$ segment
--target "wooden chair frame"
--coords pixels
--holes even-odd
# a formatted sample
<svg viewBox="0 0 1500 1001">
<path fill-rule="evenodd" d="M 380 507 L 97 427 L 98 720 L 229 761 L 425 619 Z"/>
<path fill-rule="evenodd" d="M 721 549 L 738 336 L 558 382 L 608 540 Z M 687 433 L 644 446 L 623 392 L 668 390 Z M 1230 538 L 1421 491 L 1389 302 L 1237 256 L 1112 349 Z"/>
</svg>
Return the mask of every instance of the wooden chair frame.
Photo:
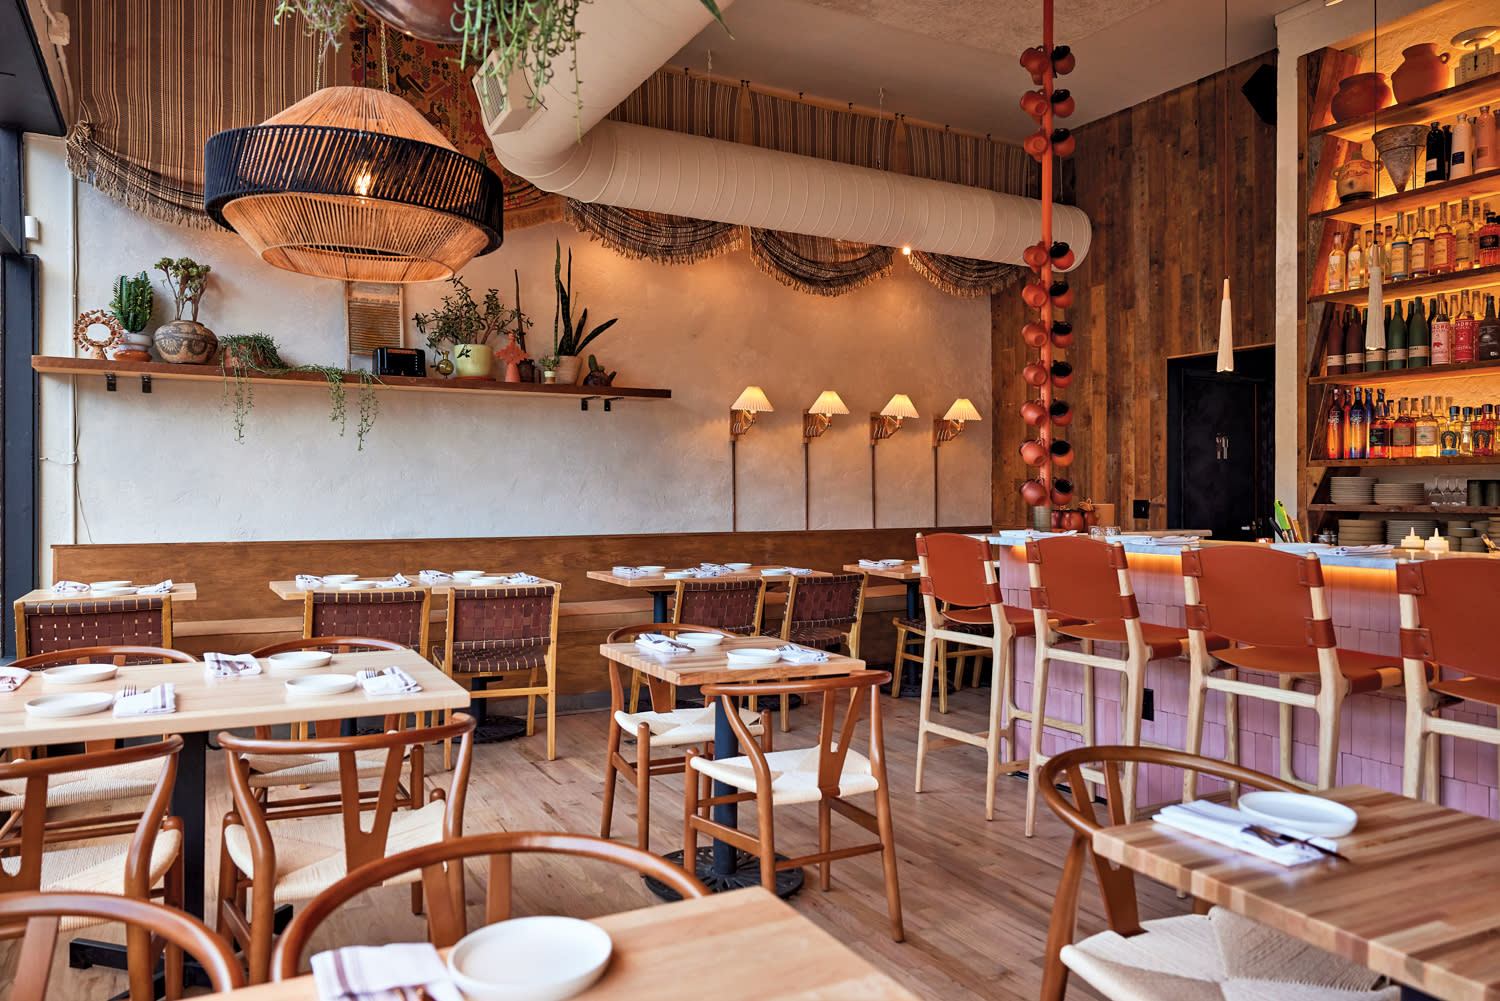
<svg viewBox="0 0 1500 1001">
<path fill-rule="evenodd" d="M 485 902 L 486 925 L 511 918 L 512 857 L 517 854 L 548 854 L 598 860 L 625 867 L 662 883 L 685 899 L 705 898 L 709 891 L 700 881 L 665 859 L 636 848 L 580 834 L 544 832 L 509 832 L 473 835 L 415 849 L 370 862 L 335 883 L 300 910 L 282 936 L 275 954 L 274 978 L 277 982 L 297 976 L 302 955 L 316 930 L 331 914 L 358 894 L 396 876 L 419 869 L 431 942 L 438 948 L 450 947 L 467 933 L 463 862 L 467 859 L 487 855 L 489 863 Z"/>
<path fill-rule="evenodd" d="M 908 649 L 912 643 L 921 643 L 925 630 L 906 624 L 905 616 L 895 616 L 891 621 L 896 630 L 896 641 L 890 689 L 891 698 L 901 698 L 901 681 L 906 662 L 914 663 L 920 670 L 924 657 L 924 651 L 913 652 Z M 952 666 L 955 690 L 960 690 L 962 673 L 969 660 L 973 660 L 971 687 L 977 687 L 983 658 L 982 652 L 956 643 L 950 646 L 948 640 L 938 640 L 936 661 L 945 665 L 943 671 L 936 673 L 946 681 L 947 669 Z M 948 684 L 938 686 L 939 713 L 945 715 L 948 711 Z"/>
<path fill-rule="evenodd" d="M 770 683 L 703 685 L 704 698 L 718 698 L 756 777 L 757 791 L 702 796 L 691 763 L 698 751 L 687 750 L 684 820 L 684 867 L 694 866 L 697 856 L 697 835 L 701 833 L 759 857 L 763 887 L 774 893 L 776 870 L 818 865 L 821 890 L 830 889 L 832 861 L 876 852 L 882 855 L 891 937 L 903 942 L 904 935 L 884 747 L 880 687 L 890 679 L 887 672 L 864 671 L 852 675 Z M 740 716 L 735 699 L 784 694 L 820 695 L 818 783 L 819 851 L 794 858 L 778 858 L 775 840 L 773 778 L 768 760 Z M 867 689 L 870 708 L 869 761 L 876 782 L 874 813 L 841 798 L 839 782 L 860 714 L 861 689 Z M 755 800 L 758 831 L 754 834 L 715 822 L 710 815 L 714 806 Z M 831 844 L 831 812 L 837 812 L 878 837 L 875 842 L 834 849 Z M 836 696 L 847 690 L 850 699 L 841 724 L 836 720 Z M 770 732 L 768 712 L 762 714 L 763 731 Z"/>
<path fill-rule="evenodd" d="M 402 648 L 416 649 L 420 654 L 428 649 L 430 629 L 431 601 L 431 590 L 426 588 L 389 588 L 349 592 L 353 595 L 420 592 L 422 596 L 420 618 L 421 622 L 418 645 L 413 648 L 401 644 Z M 323 638 L 314 633 L 315 610 L 317 591 L 306 591 L 304 599 L 303 639 Z"/>
<path fill-rule="evenodd" d="M 1295 785 L 1249 769 L 1176 750 L 1138 746 L 1108 745 L 1071 749 L 1046 760 L 1036 776 L 1044 803 L 1073 830 L 1054 900 L 1044 955 L 1041 1001 L 1063 1001 L 1069 971 L 1060 958 L 1063 947 L 1072 943 L 1085 864 L 1092 853 L 1093 834 L 1103 826 L 1098 818 L 1087 772 L 1100 774 L 1107 793 L 1107 822 L 1111 825 L 1126 824 L 1129 802 L 1121 779 L 1122 762 L 1127 774 L 1143 763 L 1179 768 L 1259 789 L 1298 791 Z M 1132 870 L 1092 855 L 1109 927 L 1125 938 L 1142 932 Z M 1057 786 L 1065 782 L 1074 802 Z"/>
<path fill-rule="evenodd" d="M 860 573 L 862 579 L 855 609 L 855 619 L 843 641 L 853 659 L 859 659 L 859 646 L 866 594 L 868 587 L 868 575 Z M 811 581 L 817 581 L 823 578 L 794 576 L 790 580 L 784 613 L 780 628 L 780 638 L 787 643 L 792 642 L 790 633 L 795 623 L 792 617 L 795 610 L 799 585 Z M 780 728 L 782 732 L 789 732 L 790 695 L 781 695 L 780 700 Z M 750 705 L 752 712 L 758 708 L 758 700 L 752 699 Z M 762 597 L 762 620 L 763 616 L 764 591 Z"/>
<path fill-rule="evenodd" d="M 29 649 L 29 635 L 25 605 L 43 602 L 17 600 L 14 604 L 16 647 L 17 660 L 23 660 L 33 656 Z M 172 642 L 172 603 L 170 594 L 150 596 L 120 596 L 124 597 L 160 597 L 162 600 L 161 647 L 140 647 L 118 646 L 119 649 L 138 649 L 147 650 L 170 649 Z M 90 598 L 85 595 L 74 595 L 70 596 L 59 596 L 50 603 L 74 601 L 94 601 L 105 602 L 119 599 L 101 598 Z M 94 650 L 105 647 L 97 646 L 75 648 Z"/>
<path fill-rule="evenodd" d="M 436 740 L 461 738 L 460 748 L 448 791 L 433 789 L 429 802 L 446 801 L 443 829 L 444 840 L 460 837 L 470 764 L 474 720 L 463 713 L 441 726 L 356 737 L 301 740 L 267 740 L 239 737 L 224 731 L 217 736 L 226 756 L 234 809 L 224 817 L 223 827 L 244 826 L 249 843 L 256 875 L 253 880 L 240 871 L 227 850 L 227 838 L 221 840 L 218 924 L 220 933 L 230 938 L 244 951 L 251 983 L 262 983 L 269 974 L 278 873 L 274 840 L 268 821 L 320 815 L 322 808 L 282 809 L 269 816 L 250 785 L 244 755 L 304 755 L 335 754 L 339 757 L 344 859 L 348 872 L 384 857 L 393 814 L 400 802 L 400 771 L 409 756 L 414 775 L 420 775 L 424 744 Z M 356 756 L 360 751 L 384 751 L 386 756 L 378 791 L 373 798 L 360 790 Z M 413 890 L 414 913 L 420 908 L 419 891 Z M 419 794 L 420 784 L 412 782 L 412 798 Z M 365 814 L 370 814 L 367 830 L 361 822 Z M 264 890 L 254 884 L 264 878 Z"/>
<path fill-rule="evenodd" d="M 186 952 L 200 963 L 216 992 L 225 992 L 245 986 L 245 975 L 228 944 L 200 921 L 181 910 L 113 894 L 85 892 L 19 892 L 0 895 L 0 927 L 26 923 L 10 1001 L 41 1001 L 45 998 L 62 917 L 85 917 L 125 924 L 130 931 L 140 930 L 150 942 L 159 942 L 164 956 L 165 996 L 169 999 L 181 998 L 183 983 L 182 953 Z M 131 1001 L 152 1001 L 154 956 L 139 955 L 133 944 L 128 952 Z"/>
</svg>

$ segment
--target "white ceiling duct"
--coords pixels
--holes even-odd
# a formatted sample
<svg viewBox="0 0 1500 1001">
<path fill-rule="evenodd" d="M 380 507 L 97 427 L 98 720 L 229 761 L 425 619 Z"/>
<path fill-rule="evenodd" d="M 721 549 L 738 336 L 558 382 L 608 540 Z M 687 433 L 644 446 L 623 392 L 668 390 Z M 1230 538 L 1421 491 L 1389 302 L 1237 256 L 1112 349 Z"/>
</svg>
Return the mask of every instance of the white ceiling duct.
<svg viewBox="0 0 1500 1001">
<path fill-rule="evenodd" d="M 581 110 L 572 94 L 555 83 L 546 90 L 544 104 L 530 110 L 520 98 L 501 111 L 498 91 L 482 73 L 474 77 L 488 135 L 503 166 L 543 189 L 583 201 L 775 230 L 1022 265 L 1022 251 L 1040 237 L 1042 204 L 1034 199 L 691 135 L 601 119 L 711 20 L 699 0 L 616 0 L 580 8 L 578 62 L 585 68 Z M 1087 216 L 1074 206 L 1056 206 L 1053 215 L 1055 238 L 1073 246 L 1076 267 L 1090 249 L 1091 227 Z M 511 94 L 525 94 L 523 81 L 512 80 Z"/>
</svg>

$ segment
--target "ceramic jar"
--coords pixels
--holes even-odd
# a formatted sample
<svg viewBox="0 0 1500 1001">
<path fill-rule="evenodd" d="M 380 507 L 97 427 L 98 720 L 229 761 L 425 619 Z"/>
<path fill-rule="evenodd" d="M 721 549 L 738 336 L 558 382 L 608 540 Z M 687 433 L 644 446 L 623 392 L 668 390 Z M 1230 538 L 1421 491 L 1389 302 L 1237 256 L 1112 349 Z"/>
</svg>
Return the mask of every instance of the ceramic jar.
<svg viewBox="0 0 1500 1001">
<path fill-rule="evenodd" d="M 1331 109 L 1336 122 L 1344 122 L 1391 106 L 1394 102 L 1391 90 L 1386 81 L 1385 74 L 1373 72 L 1350 75 L 1339 82 L 1339 90 L 1331 102 Z"/>
<path fill-rule="evenodd" d="M 153 334 L 153 343 L 162 360 L 169 363 L 206 364 L 215 358 L 218 348 L 217 337 L 209 328 L 195 321 L 179 319 L 162 324 Z"/>
<path fill-rule="evenodd" d="M 1332 175 L 1335 181 L 1338 200 L 1342 203 L 1357 199 L 1374 197 L 1376 182 L 1376 166 L 1356 153 L 1356 158 L 1335 169 Z"/>
<path fill-rule="evenodd" d="M 1394 72 L 1391 78 L 1396 100 L 1401 103 L 1411 102 L 1440 90 L 1447 89 L 1451 84 L 1451 71 L 1447 64 L 1450 54 L 1438 52 L 1436 43 L 1423 43 L 1403 49 L 1403 62 Z"/>
<path fill-rule="evenodd" d="M 491 378 L 494 357 L 493 352 L 487 345 L 459 344 L 454 350 L 455 373 L 458 377 L 477 378 Z"/>
</svg>

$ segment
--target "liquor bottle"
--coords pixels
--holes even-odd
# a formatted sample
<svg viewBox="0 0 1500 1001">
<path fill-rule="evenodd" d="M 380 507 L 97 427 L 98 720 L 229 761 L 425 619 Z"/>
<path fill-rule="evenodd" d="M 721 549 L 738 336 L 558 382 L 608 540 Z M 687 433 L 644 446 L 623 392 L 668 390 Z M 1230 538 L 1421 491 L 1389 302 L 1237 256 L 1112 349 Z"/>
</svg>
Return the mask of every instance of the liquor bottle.
<svg viewBox="0 0 1500 1001">
<path fill-rule="evenodd" d="M 1408 400 L 1403 398 L 1397 401 L 1397 416 L 1391 427 L 1388 445 L 1388 454 L 1392 459 L 1414 458 L 1414 442 L 1415 424 Z"/>
<path fill-rule="evenodd" d="M 1348 410 L 1348 425 L 1345 437 L 1344 451 L 1347 459 L 1365 460 L 1368 440 L 1367 410 L 1364 406 L 1361 387 L 1355 387 L 1353 402 Z"/>
<path fill-rule="evenodd" d="M 1345 373 L 1363 371 L 1365 367 L 1365 326 L 1361 319 L 1360 310 L 1356 307 L 1351 307 L 1347 316 L 1344 338 L 1345 356 L 1344 354 Z"/>
<path fill-rule="evenodd" d="M 1387 278 L 1393 281 L 1403 281 L 1409 277 L 1409 260 L 1410 242 L 1404 225 L 1405 215 L 1398 212 L 1393 236 L 1388 242 L 1389 246 L 1390 266 Z"/>
<path fill-rule="evenodd" d="M 1456 241 L 1448 220 L 1448 202 L 1440 202 L 1440 212 L 1439 221 L 1433 233 L 1431 268 L 1432 274 L 1445 274 L 1453 272 L 1456 247 Z"/>
<path fill-rule="evenodd" d="M 1332 399 L 1325 423 L 1326 454 L 1329 459 L 1345 459 L 1343 434 L 1345 419 L 1345 413 L 1341 403 L 1339 390 L 1336 386 L 1332 395 Z"/>
<path fill-rule="evenodd" d="M 1412 279 L 1430 276 L 1433 256 L 1433 241 L 1430 233 L 1427 229 L 1426 213 L 1424 208 L 1418 208 L 1416 215 L 1415 228 L 1412 234 L 1409 271 Z"/>
<path fill-rule="evenodd" d="M 1341 235 L 1335 234 L 1333 241 L 1333 247 L 1328 259 L 1326 281 L 1326 291 L 1330 293 L 1344 291 L 1346 276 L 1345 257 L 1342 247 Z"/>
<path fill-rule="evenodd" d="M 1456 179 L 1471 176 L 1473 169 L 1473 136 L 1472 125 L 1466 113 L 1459 113 L 1452 131 L 1452 145 L 1449 158 L 1449 179 Z"/>
<path fill-rule="evenodd" d="M 1453 341 L 1452 356 L 1455 363 L 1470 362 L 1475 360 L 1478 322 L 1470 307 L 1469 290 L 1462 291 L 1462 297 L 1453 321 Z"/>
<path fill-rule="evenodd" d="M 1398 302 L 1393 312 L 1388 309 L 1386 326 L 1385 369 L 1405 369 L 1408 364 L 1408 355 L 1409 331 Z"/>
<path fill-rule="evenodd" d="M 1462 408 L 1459 429 L 1458 454 L 1463 455 L 1474 455 L 1473 427 L 1473 408 L 1466 406 Z"/>
<path fill-rule="evenodd" d="M 1492 213 L 1490 205 L 1487 201 L 1483 206 L 1483 225 L 1477 229 L 1477 261 L 1479 266 L 1486 267 L 1500 264 L 1500 220 Z"/>
<path fill-rule="evenodd" d="M 1496 424 L 1493 404 L 1485 403 L 1474 421 L 1473 436 L 1474 455 L 1479 456 L 1494 456 L 1494 435 Z"/>
<path fill-rule="evenodd" d="M 1497 318 L 1495 307 L 1495 296 L 1487 295 L 1484 317 L 1477 324 L 1475 360 L 1491 360 L 1500 359 L 1500 318 Z"/>
<path fill-rule="evenodd" d="M 1345 253 L 1345 264 L 1346 270 L 1345 289 L 1354 290 L 1367 286 L 1367 271 L 1364 248 L 1361 243 L 1359 230 L 1357 228 L 1350 238 L 1350 244 Z"/>
<path fill-rule="evenodd" d="M 1448 416 L 1441 426 L 1439 438 L 1439 456 L 1455 456 L 1459 454 L 1458 446 L 1461 424 L 1458 407 L 1450 405 L 1448 409 Z"/>
<path fill-rule="evenodd" d="M 1411 314 L 1406 323 L 1407 358 L 1406 368 L 1424 367 L 1429 364 L 1430 352 L 1430 331 L 1420 298 L 1411 306 Z M 1397 307 L 1398 313 L 1400 308 L 1398 302 Z"/>
<path fill-rule="evenodd" d="M 1422 397 L 1421 409 L 1415 421 L 1414 434 L 1414 457 L 1436 457 L 1439 452 L 1439 425 L 1432 411 L 1431 396 Z"/>
<path fill-rule="evenodd" d="M 1452 363 L 1452 324 L 1446 308 L 1446 304 L 1443 295 L 1437 295 L 1433 300 L 1434 313 L 1430 320 L 1430 365 L 1446 365 Z"/>
<path fill-rule="evenodd" d="M 1344 333 L 1347 322 L 1348 307 L 1343 307 L 1335 311 L 1330 307 L 1330 318 L 1327 338 L 1325 375 L 1340 375 L 1345 371 L 1345 356 Z"/>
<path fill-rule="evenodd" d="M 1433 121 L 1426 137 L 1426 153 L 1424 175 L 1424 183 L 1429 184 L 1445 180 L 1447 173 L 1447 160 L 1444 134 L 1438 122 Z"/>
<path fill-rule="evenodd" d="M 1377 390 L 1376 402 L 1370 406 L 1367 418 L 1366 458 L 1372 460 L 1383 460 L 1391 457 L 1388 450 L 1391 425 L 1392 424 L 1384 398 L 1384 388 Z"/>
<path fill-rule="evenodd" d="M 1473 267 L 1475 262 L 1474 226 L 1470 214 L 1469 198 L 1463 198 L 1461 205 L 1461 212 L 1454 225 L 1455 248 L 1454 255 L 1454 270 L 1466 270 Z"/>
<path fill-rule="evenodd" d="M 1500 148 L 1497 148 L 1496 117 L 1491 111 L 1490 105 L 1480 106 L 1479 113 L 1474 122 L 1474 169 L 1478 171 L 1487 170 L 1500 165 Z"/>
</svg>

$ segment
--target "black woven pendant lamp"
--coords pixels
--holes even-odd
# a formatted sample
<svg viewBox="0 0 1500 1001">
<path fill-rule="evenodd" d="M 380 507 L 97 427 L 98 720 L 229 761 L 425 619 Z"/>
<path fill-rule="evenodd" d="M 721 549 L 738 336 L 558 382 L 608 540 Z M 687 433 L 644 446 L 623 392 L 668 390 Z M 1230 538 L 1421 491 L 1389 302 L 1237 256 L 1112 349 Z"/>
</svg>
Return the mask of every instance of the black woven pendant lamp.
<svg viewBox="0 0 1500 1001">
<path fill-rule="evenodd" d="M 500 178 L 482 162 L 462 155 L 409 103 L 384 91 L 360 87 L 328 87 L 317 91 L 258 126 L 223 131 L 208 139 L 205 151 L 205 210 L 215 221 L 238 233 L 268 264 L 302 274 L 335 279 L 399 283 L 446 279 L 474 257 L 495 250 L 502 242 L 503 187 Z"/>
</svg>

